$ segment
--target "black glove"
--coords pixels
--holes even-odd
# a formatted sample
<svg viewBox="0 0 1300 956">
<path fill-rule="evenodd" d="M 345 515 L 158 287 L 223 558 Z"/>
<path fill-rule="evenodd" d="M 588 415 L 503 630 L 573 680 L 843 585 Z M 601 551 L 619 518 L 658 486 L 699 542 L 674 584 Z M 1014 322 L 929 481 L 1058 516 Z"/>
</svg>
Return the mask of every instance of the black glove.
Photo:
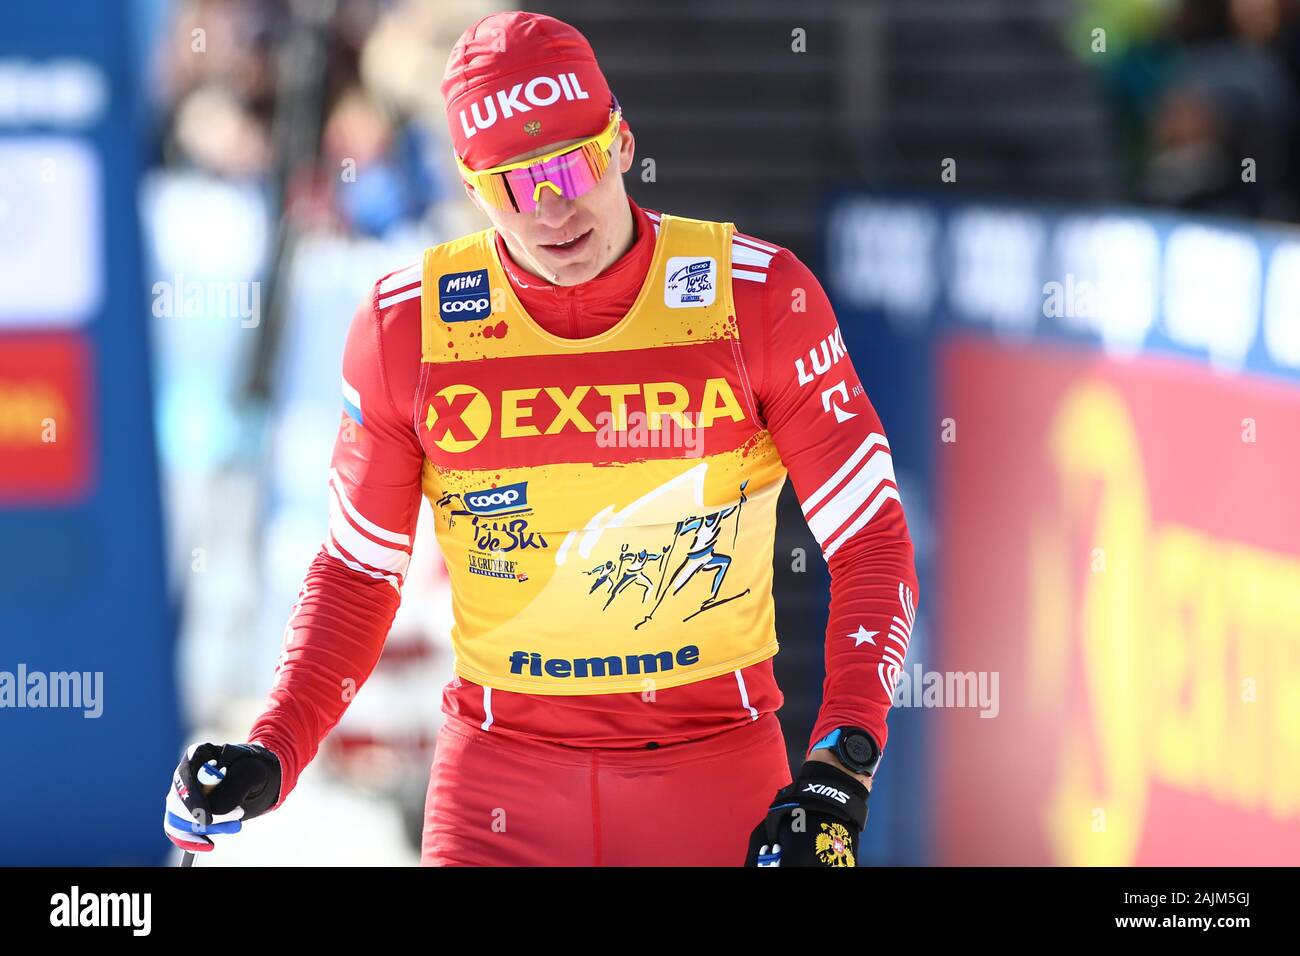
<svg viewBox="0 0 1300 956">
<path fill-rule="evenodd" d="M 831 764 L 811 760 L 805 762 L 796 780 L 777 793 L 765 818 L 752 833 L 745 866 L 856 866 L 857 845 L 866 821 L 869 791 L 852 775 Z"/>
<path fill-rule="evenodd" d="M 281 769 L 279 761 L 271 751 L 258 744 L 203 744 L 192 745 L 176 769 L 166 803 L 163 831 L 178 847 L 194 852 L 206 852 L 214 848 L 208 835 L 240 832 L 242 822 L 265 813 L 277 803 L 281 785 Z"/>
</svg>

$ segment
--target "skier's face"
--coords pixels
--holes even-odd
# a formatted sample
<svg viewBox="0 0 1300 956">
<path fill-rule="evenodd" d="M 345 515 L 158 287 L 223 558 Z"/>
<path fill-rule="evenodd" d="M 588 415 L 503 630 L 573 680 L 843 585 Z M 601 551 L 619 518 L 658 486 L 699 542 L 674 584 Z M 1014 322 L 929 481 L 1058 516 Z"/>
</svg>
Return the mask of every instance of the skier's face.
<svg viewBox="0 0 1300 956">
<path fill-rule="evenodd" d="M 576 199 L 566 199 L 549 190 L 542 190 L 535 210 L 528 212 L 502 211 L 483 201 L 468 187 L 471 197 L 492 222 L 518 265 L 556 285 L 570 286 L 589 281 L 614 263 L 632 244 L 634 228 L 621 175 L 631 167 L 635 142 L 630 130 L 622 130 L 612 144 L 612 160 L 598 184 Z M 553 151 L 568 144 L 555 143 L 509 159 L 505 163 L 516 162 Z"/>
</svg>

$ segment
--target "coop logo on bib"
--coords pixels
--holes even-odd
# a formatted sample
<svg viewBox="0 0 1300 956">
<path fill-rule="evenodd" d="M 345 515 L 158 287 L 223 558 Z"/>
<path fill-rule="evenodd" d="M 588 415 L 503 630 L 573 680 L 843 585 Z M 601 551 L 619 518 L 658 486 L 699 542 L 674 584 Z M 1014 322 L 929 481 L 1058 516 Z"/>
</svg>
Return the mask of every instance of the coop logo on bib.
<svg viewBox="0 0 1300 956">
<path fill-rule="evenodd" d="M 444 322 L 479 320 L 488 317 L 492 311 L 487 269 L 446 274 L 438 278 L 439 314 Z"/>
<path fill-rule="evenodd" d="M 528 509 L 527 492 L 527 481 L 467 493 L 464 497 L 466 508 L 474 515 L 492 515 L 504 512 L 520 512 Z"/>
<path fill-rule="evenodd" d="M 703 307 L 713 304 L 716 294 L 716 260 L 712 257 L 679 257 L 669 257 L 666 268 L 665 291 L 665 304 L 671 308 L 684 308 Z"/>
</svg>

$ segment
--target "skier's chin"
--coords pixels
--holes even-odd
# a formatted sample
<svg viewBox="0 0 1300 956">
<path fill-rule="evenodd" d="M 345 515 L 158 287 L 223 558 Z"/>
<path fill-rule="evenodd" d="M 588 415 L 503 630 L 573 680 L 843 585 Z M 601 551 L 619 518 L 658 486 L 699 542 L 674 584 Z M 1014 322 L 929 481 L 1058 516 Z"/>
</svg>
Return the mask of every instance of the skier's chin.
<svg viewBox="0 0 1300 956">
<path fill-rule="evenodd" d="M 554 277 L 551 281 L 555 286 L 573 286 L 582 284 L 596 277 L 600 271 L 598 264 L 595 259 L 578 262 L 568 262 L 558 263 L 552 260 L 544 260 Z"/>
</svg>

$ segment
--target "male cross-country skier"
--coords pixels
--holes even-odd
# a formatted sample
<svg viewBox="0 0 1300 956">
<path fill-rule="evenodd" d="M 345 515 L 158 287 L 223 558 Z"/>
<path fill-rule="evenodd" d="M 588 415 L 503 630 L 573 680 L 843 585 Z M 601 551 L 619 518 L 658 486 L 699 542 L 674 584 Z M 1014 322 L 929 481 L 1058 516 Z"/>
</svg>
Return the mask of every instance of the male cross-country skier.
<svg viewBox="0 0 1300 956">
<path fill-rule="evenodd" d="M 427 865 L 854 865 L 873 775 L 886 742 L 886 717 L 914 623 L 917 594 L 913 555 L 885 433 L 852 365 L 830 304 L 813 274 L 789 251 L 736 231 L 732 225 L 651 212 L 628 199 L 622 178 L 634 162 L 635 139 L 583 35 L 548 16 L 508 11 L 479 20 L 452 49 L 441 91 L 464 189 L 492 227 L 427 250 L 421 261 L 380 278 L 353 318 L 342 366 L 343 409 L 329 477 L 330 528 L 293 609 L 267 707 L 242 744 L 192 746 L 175 774 L 164 829 L 177 845 L 201 852 L 246 820 L 280 806 L 377 661 L 399 601 L 421 500 L 461 503 L 459 521 L 437 509 L 437 537 L 454 587 L 456 676 L 443 691 L 444 713 L 427 798 L 421 862 Z M 787 473 L 831 572 L 823 698 L 801 769 L 792 781 L 780 724 L 772 584 L 776 502 Z M 664 556 L 643 569 L 644 600 L 591 600 L 591 569 L 620 569 L 626 554 Z M 700 555 L 691 555 L 690 520 L 710 529 Z"/>
</svg>

